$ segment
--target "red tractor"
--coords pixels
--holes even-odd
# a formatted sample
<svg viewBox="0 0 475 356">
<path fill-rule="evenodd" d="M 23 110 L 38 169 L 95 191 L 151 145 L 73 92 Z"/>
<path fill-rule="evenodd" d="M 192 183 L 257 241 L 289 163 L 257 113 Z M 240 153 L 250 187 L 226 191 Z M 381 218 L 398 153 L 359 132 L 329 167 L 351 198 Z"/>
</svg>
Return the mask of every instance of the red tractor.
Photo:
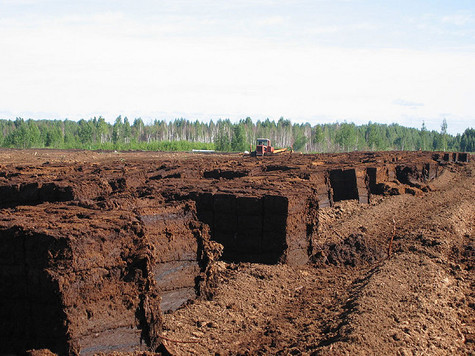
<svg viewBox="0 0 475 356">
<path fill-rule="evenodd" d="M 275 149 L 271 144 L 271 143 L 270 139 L 264 138 L 257 138 L 256 149 L 255 151 L 251 152 L 252 157 L 253 156 L 259 156 L 270 155 L 280 153 L 287 151 L 287 148 L 279 149 Z"/>
</svg>

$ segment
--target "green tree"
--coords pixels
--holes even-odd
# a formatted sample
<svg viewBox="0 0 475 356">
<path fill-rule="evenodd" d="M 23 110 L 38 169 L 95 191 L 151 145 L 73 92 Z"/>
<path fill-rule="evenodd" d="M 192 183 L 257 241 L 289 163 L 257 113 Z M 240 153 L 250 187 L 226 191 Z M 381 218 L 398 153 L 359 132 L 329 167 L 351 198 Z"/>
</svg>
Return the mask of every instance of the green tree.
<svg viewBox="0 0 475 356">
<path fill-rule="evenodd" d="M 83 119 L 81 119 L 78 123 L 79 127 L 78 134 L 78 138 L 80 143 L 89 148 L 93 141 L 93 136 L 94 128 L 93 124 L 91 120 L 87 121 Z"/>
<path fill-rule="evenodd" d="M 132 131 L 130 123 L 127 117 L 124 118 L 123 129 L 123 134 L 125 143 L 127 143 L 127 144 L 131 142 Z"/>
<path fill-rule="evenodd" d="M 306 145 L 308 140 L 304 133 L 300 131 L 294 137 L 293 150 L 298 151 L 300 151 Z"/>
<path fill-rule="evenodd" d="M 343 149 L 349 151 L 354 149 L 356 142 L 356 138 L 355 125 L 353 124 L 352 124 L 345 123 L 341 124 L 340 128 L 337 132 L 335 138 L 336 143 L 340 145 Z"/>
<path fill-rule="evenodd" d="M 312 140 L 313 143 L 318 144 L 323 142 L 324 138 L 324 133 L 322 128 L 320 125 L 316 125 L 313 131 Z"/>
<path fill-rule="evenodd" d="M 116 119 L 114 124 L 113 126 L 112 137 L 112 141 L 114 145 L 116 145 L 121 141 L 122 135 L 123 124 L 121 116 L 119 115 Z"/>
<path fill-rule="evenodd" d="M 96 132 L 99 137 L 101 145 L 108 141 L 109 126 L 106 122 L 104 118 L 100 115 L 96 123 Z"/>
<path fill-rule="evenodd" d="M 464 132 L 461 137 L 460 144 L 460 148 L 462 151 L 469 152 L 475 152 L 475 129 L 471 128 L 467 128 Z"/>
<path fill-rule="evenodd" d="M 244 127 L 241 125 L 235 125 L 233 129 L 233 133 L 231 141 L 231 150 L 235 152 L 241 152 L 246 150 L 248 146 L 247 141 L 246 143 L 245 132 Z"/>
<path fill-rule="evenodd" d="M 392 149 L 411 150 L 421 149 L 473 151 L 473 129 L 468 129 L 461 135 L 453 136 L 447 133 L 447 124 L 445 119 L 439 132 L 427 130 L 424 122 L 421 129 L 408 128 L 395 124 L 388 125 L 373 123 L 357 126 L 353 123 L 336 123 L 311 126 L 310 124 L 293 124 L 288 120 L 281 118 L 276 122 L 268 119 L 254 123 L 250 117 L 233 124 L 229 119 L 206 123 L 197 121 L 193 122 L 181 118 L 170 122 L 155 120 L 151 125 L 145 125 L 141 119 L 135 119 L 132 127 L 127 119 L 119 116 L 112 126 L 101 117 L 81 121 L 24 120 L 20 117 L 15 120 L 0 120 L 0 146 L 5 147 L 27 148 L 32 147 L 125 149 L 129 148 L 135 149 L 186 150 L 193 148 L 215 148 L 224 151 L 242 151 L 248 149 L 247 142 L 255 143 L 255 137 L 265 137 L 270 139 L 275 147 L 287 147 L 293 144 L 295 149 L 312 152 L 317 151 L 330 152 L 371 149 L 378 150 Z"/>
<path fill-rule="evenodd" d="M 36 121 L 30 119 L 26 122 L 28 134 L 27 135 L 28 140 L 27 147 L 40 147 L 44 146 L 44 145 L 41 140 L 41 133 L 36 122 Z"/>
<path fill-rule="evenodd" d="M 382 148 L 383 144 L 383 137 L 379 129 L 379 125 L 369 122 L 365 133 L 365 138 L 367 145 L 368 146 L 370 150 L 378 150 Z"/>
<path fill-rule="evenodd" d="M 432 149 L 435 150 L 443 150 L 444 145 L 443 142 L 442 135 L 438 134 L 436 134 L 433 136 Z"/>
<path fill-rule="evenodd" d="M 14 130 L 9 133 L 5 140 L 7 147 L 22 148 L 26 148 L 30 147 L 29 132 L 28 128 L 26 124 L 22 118 L 16 118 L 14 125 Z"/>
<path fill-rule="evenodd" d="M 227 152 L 231 150 L 231 143 L 229 137 L 229 136 L 223 127 L 220 127 L 220 128 L 217 135 L 216 135 L 214 143 L 215 143 L 215 149 L 218 151 Z"/>
<path fill-rule="evenodd" d="M 140 141 L 142 134 L 143 136 L 144 130 L 144 125 L 145 127 L 143 120 L 140 118 L 136 118 L 133 123 L 132 128 L 132 133 L 134 137 L 134 138 L 137 142 Z M 179 139 L 181 138 L 177 137 L 179 141 Z"/>
<path fill-rule="evenodd" d="M 46 147 L 57 148 L 61 148 L 64 142 L 64 139 L 60 126 L 55 124 L 47 131 L 45 141 L 45 145 Z"/>
<path fill-rule="evenodd" d="M 447 122 L 445 118 L 444 117 L 441 127 L 441 135 L 442 147 L 445 152 L 447 149 Z"/>
<path fill-rule="evenodd" d="M 423 120 L 420 134 L 421 142 L 421 146 L 420 148 L 424 151 L 426 150 L 427 132 L 426 126 L 424 121 Z"/>
</svg>

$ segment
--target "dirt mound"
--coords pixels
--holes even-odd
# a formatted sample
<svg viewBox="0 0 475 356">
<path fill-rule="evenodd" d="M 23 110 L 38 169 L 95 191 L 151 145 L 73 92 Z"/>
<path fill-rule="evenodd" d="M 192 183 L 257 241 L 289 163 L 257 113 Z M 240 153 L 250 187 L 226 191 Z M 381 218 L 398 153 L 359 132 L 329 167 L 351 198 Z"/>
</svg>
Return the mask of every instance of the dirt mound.
<svg viewBox="0 0 475 356">
<path fill-rule="evenodd" d="M 329 323 L 327 336 L 319 343 L 322 347 L 319 351 L 323 354 L 395 354 L 406 355 L 428 353 L 433 355 L 460 354 L 466 350 L 465 337 L 461 330 L 467 331 L 458 315 L 459 308 L 464 305 L 465 296 L 457 281 L 442 267 L 425 256 L 404 253 L 396 255 L 368 273 L 363 279 L 357 279 L 350 288 L 350 295 L 343 309 L 343 313 Z"/>
</svg>

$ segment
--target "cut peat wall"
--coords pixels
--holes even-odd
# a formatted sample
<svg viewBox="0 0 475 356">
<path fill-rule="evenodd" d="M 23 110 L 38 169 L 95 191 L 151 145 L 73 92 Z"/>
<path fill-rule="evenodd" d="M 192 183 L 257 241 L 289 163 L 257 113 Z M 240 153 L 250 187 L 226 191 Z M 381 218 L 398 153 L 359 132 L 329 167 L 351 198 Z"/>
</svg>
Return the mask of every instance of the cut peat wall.
<svg viewBox="0 0 475 356">
<path fill-rule="evenodd" d="M 280 262 L 295 265 L 300 265 L 308 262 L 311 238 L 314 232 L 313 226 L 316 226 L 316 221 L 312 220 L 318 205 L 316 201 L 310 202 L 300 196 L 282 196 L 268 195 L 259 197 L 251 196 L 237 196 L 229 194 L 208 194 L 196 195 L 198 218 L 204 223 L 210 226 L 211 239 L 223 245 L 224 247 L 222 259 L 232 262 L 253 262 L 271 264 Z"/>
<path fill-rule="evenodd" d="M 206 247 L 208 237 L 207 230 L 197 221 L 193 202 L 166 206 L 138 209 L 135 214 L 124 212 L 93 212 L 72 207 L 69 212 L 59 209 L 48 208 L 56 216 L 63 214 L 61 219 L 69 220 L 69 229 L 64 231 L 58 221 L 54 229 L 42 228 L 40 222 L 36 228 L 42 232 L 31 229 L 36 225 L 33 215 L 43 207 L 24 208 L 23 225 L 31 225 L 27 230 L 18 226 L 0 227 L 0 272 L 2 276 L 0 314 L 0 353 L 18 353 L 30 348 L 47 348 L 59 354 L 92 354 L 100 352 L 143 350 L 155 349 L 159 342 L 157 336 L 161 331 L 161 312 L 174 310 L 197 296 L 208 261 Z M 76 225 L 71 231 L 71 224 Z"/>
<path fill-rule="evenodd" d="M 341 169 L 329 171 L 329 179 L 332 192 L 332 201 L 336 202 L 344 200 L 357 200 L 361 203 L 369 203 L 370 197 L 369 183 L 370 179 L 367 175 L 372 174 L 374 179 L 374 171 L 368 173 L 366 169 Z"/>
<path fill-rule="evenodd" d="M 66 320 L 59 292 L 59 284 L 49 272 L 47 263 L 48 255 L 52 254 L 57 257 L 57 263 L 61 264 L 62 254 L 67 249 L 64 243 L 48 236 L 24 230 L 20 226 L 0 231 L 2 247 L 0 251 L 0 346 L 0 353 L 13 353 L 30 348 L 50 348 L 62 353 L 68 353 Z"/>
<path fill-rule="evenodd" d="M 26 183 L 0 186 L 0 207 L 13 206 L 21 204 L 38 204 L 44 202 L 67 201 L 72 200 L 74 196 L 72 188 L 69 186 L 63 186 L 52 183 L 47 183 L 43 184 L 35 182 L 33 183 Z"/>
<path fill-rule="evenodd" d="M 329 172 L 330 182 L 333 192 L 333 201 L 335 202 L 345 200 L 358 199 L 358 193 L 356 177 L 355 170 L 353 169 L 342 170 L 341 168 L 337 170 L 333 170 Z"/>
<path fill-rule="evenodd" d="M 17 245 L 23 241 L 25 245 L 25 258 L 26 288 L 21 290 L 17 300 L 21 301 L 23 307 L 16 305 L 14 300 L 1 305 L 11 312 L 10 318 L 1 320 L 21 320 L 24 329 L 12 328 L 7 324 L 1 324 L 0 335 L 9 335 L 9 339 L 20 341 L 20 345 L 2 341 L 1 352 L 16 352 L 30 348 L 47 348 L 61 354 L 93 353 L 108 350 L 125 350 L 141 345 L 141 340 L 149 336 L 137 328 L 136 321 L 140 316 L 140 299 L 150 293 L 143 286 L 146 281 L 139 269 L 144 267 L 138 266 L 135 254 L 128 256 L 120 255 L 127 245 L 133 244 L 131 236 L 137 235 L 124 232 L 125 227 L 115 226 L 107 226 L 111 230 L 91 229 L 85 225 L 81 238 L 56 231 L 51 235 L 28 230 L 19 231 L 12 236 L 5 230 L 0 231 L 0 238 L 4 251 L 11 254 L 18 250 Z M 150 304 L 150 310 L 155 311 L 159 323 L 159 308 Z M 34 256 L 29 256 L 29 243 L 33 246 L 31 250 Z M 9 271 L 2 265 L 2 272 Z M 25 313 L 29 319 L 23 318 Z"/>
<path fill-rule="evenodd" d="M 151 259 L 149 263 L 155 284 L 161 296 L 161 311 L 166 312 L 175 310 L 191 299 L 196 298 L 198 289 L 197 283 L 202 271 L 205 267 L 200 258 L 202 246 L 200 239 L 204 233 L 196 219 L 195 208 L 191 203 L 169 205 L 166 209 L 162 207 L 139 209 L 139 217 L 144 226 L 144 232 L 148 241 Z"/>
<path fill-rule="evenodd" d="M 224 246 L 222 259 L 234 262 L 245 262 L 277 263 L 281 258 L 286 247 L 285 242 L 288 202 L 285 197 L 276 196 L 250 197 L 227 194 L 207 194 L 196 195 L 197 212 L 198 218 L 204 223 L 210 226 L 211 238 Z"/>
<path fill-rule="evenodd" d="M 465 152 L 455 152 L 451 153 L 434 153 L 432 158 L 436 161 L 443 162 L 462 162 L 464 163 L 469 162 L 470 156 L 470 154 Z"/>
</svg>

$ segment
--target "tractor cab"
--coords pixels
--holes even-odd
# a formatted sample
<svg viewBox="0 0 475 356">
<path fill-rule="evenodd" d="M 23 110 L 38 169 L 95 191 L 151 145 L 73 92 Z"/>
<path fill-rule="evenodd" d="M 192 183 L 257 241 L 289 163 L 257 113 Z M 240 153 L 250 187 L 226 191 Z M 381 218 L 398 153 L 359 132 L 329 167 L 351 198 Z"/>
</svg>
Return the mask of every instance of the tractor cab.
<svg viewBox="0 0 475 356">
<path fill-rule="evenodd" d="M 271 145 L 271 141 L 269 139 L 265 138 L 259 138 L 257 139 L 255 155 L 258 156 L 262 156 L 268 154 L 274 153 L 274 149 Z"/>
</svg>

